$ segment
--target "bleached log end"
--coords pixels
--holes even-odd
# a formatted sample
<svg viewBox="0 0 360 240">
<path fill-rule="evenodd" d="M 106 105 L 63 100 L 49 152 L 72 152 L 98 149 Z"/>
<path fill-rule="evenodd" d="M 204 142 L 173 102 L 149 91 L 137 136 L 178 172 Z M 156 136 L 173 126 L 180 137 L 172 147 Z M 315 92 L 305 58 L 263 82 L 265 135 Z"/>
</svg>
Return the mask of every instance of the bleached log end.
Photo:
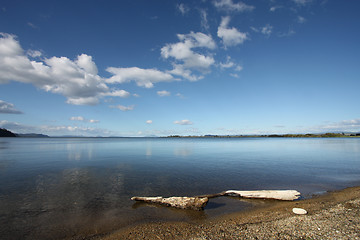
<svg viewBox="0 0 360 240">
<path fill-rule="evenodd" d="M 285 200 L 290 201 L 298 199 L 300 196 L 300 192 L 299 192 L 295 190 L 269 190 L 249 191 L 227 190 L 229 191 L 225 191 L 226 196 L 227 195 L 234 195 L 245 198 L 253 198 L 268 199 Z"/>
</svg>

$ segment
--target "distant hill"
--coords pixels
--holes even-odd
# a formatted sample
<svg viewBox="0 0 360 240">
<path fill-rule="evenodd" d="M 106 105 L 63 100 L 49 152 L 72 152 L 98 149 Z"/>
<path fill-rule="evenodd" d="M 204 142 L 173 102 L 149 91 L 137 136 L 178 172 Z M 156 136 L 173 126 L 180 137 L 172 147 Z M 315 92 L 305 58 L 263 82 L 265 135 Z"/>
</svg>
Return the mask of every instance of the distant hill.
<svg viewBox="0 0 360 240">
<path fill-rule="evenodd" d="M 37 138 L 46 138 L 50 137 L 48 135 L 40 134 L 32 133 L 28 133 L 30 134 L 16 134 L 17 137 L 22 137 Z"/>
<path fill-rule="evenodd" d="M 2 128 L 0 128 L 0 137 L 20 137 L 37 138 L 46 138 L 50 137 L 48 135 L 32 133 L 24 134 L 14 133 L 6 129 Z"/>
<path fill-rule="evenodd" d="M 0 128 L 0 137 L 16 137 L 16 135 L 10 131 L 6 129 Z"/>
</svg>

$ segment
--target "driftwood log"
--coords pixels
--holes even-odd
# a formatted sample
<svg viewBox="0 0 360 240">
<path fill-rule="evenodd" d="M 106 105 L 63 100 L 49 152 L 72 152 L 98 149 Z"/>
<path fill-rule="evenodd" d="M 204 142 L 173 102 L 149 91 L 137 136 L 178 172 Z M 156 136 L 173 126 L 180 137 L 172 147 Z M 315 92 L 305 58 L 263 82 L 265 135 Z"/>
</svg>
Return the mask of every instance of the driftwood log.
<svg viewBox="0 0 360 240">
<path fill-rule="evenodd" d="M 202 210 L 206 205 L 208 201 L 208 197 L 170 197 L 166 198 L 160 197 L 132 197 L 131 200 L 148 202 L 153 203 L 157 203 L 163 205 L 177 208 L 181 209 L 185 209 Z"/>
<path fill-rule="evenodd" d="M 285 200 L 290 201 L 298 199 L 300 196 L 300 192 L 299 192 L 295 190 L 270 190 L 250 191 L 245 191 L 229 190 L 225 192 L 226 195 L 231 196 L 238 196 L 244 198 L 253 198 L 268 199 Z"/>
<path fill-rule="evenodd" d="M 300 198 L 300 192 L 293 190 L 270 190 L 248 191 L 229 190 L 220 193 L 204 195 L 192 197 L 171 197 L 165 198 L 160 196 L 156 197 L 132 197 L 131 200 L 147 202 L 152 203 L 156 203 L 167 206 L 183 209 L 188 209 L 201 210 L 205 207 L 208 202 L 209 198 L 213 198 L 223 196 L 236 196 L 244 198 L 270 199 L 291 201 Z"/>
</svg>

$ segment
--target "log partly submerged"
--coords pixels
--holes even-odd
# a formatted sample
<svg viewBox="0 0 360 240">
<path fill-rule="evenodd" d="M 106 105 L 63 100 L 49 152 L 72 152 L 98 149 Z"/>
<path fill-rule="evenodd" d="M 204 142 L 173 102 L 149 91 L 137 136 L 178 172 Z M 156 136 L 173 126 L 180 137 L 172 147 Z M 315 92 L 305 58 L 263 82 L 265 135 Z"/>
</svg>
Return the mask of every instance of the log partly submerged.
<svg viewBox="0 0 360 240">
<path fill-rule="evenodd" d="M 185 209 L 202 210 L 206 205 L 208 201 L 208 197 L 172 197 L 164 198 L 160 196 L 158 197 L 132 197 L 131 200 L 148 202 L 153 203 L 157 203 L 163 205 L 177 208 L 181 209 Z"/>
<path fill-rule="evenodd" d="M 289 201 L 295 200 L 299 198 L 300 192 L 293 190 L 269 190 L 251 191 L 247 191 L 229 190 L 220 193 L 204 195 L 192 197 L 171 197 L 165 198 L 160 196 L 158 197 L 132 197 L 131 200 L 148 202 L 151 203 L 156 203 L 167 206 L 183 209 L 187 209 L 202 210 L 206 205 L 210 197 L 211 198 L 223 196 L 236 196 L 244 198 L 252 198 L 284 200 Z"/>
</svg>

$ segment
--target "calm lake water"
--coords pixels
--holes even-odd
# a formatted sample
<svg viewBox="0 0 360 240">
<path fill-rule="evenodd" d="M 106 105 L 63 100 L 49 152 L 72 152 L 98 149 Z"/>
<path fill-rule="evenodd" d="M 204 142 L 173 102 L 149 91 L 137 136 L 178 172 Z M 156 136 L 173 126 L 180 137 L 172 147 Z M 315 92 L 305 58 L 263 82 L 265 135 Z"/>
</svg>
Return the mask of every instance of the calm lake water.
<svg viewBox="0 0 360 240">
<path fill-rule="evenodd" d="M 215 193 L 230 189 L 243 190 L 278 189 L 295 189 L 301 192 L 304 199 L 323 192 L 360 184 L 360 138 L 297 138 L 293 139 L 273 138 L 240 138 L 236 139 L 218 138 L 181 139 L 151 138 L 0 138 L 0 235 L 2 239 L 56 239 L 89 236 L 108 232 L 131 225 L 152 221 L 199 221 L 235 211 L 240 211 L 258 205 L 269 204 L 269 201 L 245 200 L 227 197 L 211 199 L 205 211 L 179 210 L 153 205 L 135 203 L 129 199 L 133 196 L 188 196 Z"/>
</svg>

